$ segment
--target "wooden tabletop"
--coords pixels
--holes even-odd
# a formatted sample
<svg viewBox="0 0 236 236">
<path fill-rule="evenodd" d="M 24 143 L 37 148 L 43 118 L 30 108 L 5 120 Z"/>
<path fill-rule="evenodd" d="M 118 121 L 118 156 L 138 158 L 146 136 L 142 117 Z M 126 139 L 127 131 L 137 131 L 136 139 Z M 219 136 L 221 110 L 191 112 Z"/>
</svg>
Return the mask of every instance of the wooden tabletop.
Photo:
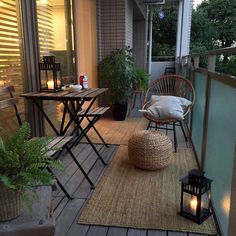
<svg viewBox="0 0 236 236">
<path fill-rule="evenodd" d="M 107 88 L 88 88 L 90 89 L 82 90 L 81 90 L 77 92 L 71 92 L 67 90 L 66 91 L 52 92 L 32 92 L 19 95 L 23 97 L 24 97 L 28 99 L 32 99 L 49 100 L 67 100 L 74 101 L 82 99 L 89 100 L 96 97 L 101 94 L 108 90 Z"/>
</svg>

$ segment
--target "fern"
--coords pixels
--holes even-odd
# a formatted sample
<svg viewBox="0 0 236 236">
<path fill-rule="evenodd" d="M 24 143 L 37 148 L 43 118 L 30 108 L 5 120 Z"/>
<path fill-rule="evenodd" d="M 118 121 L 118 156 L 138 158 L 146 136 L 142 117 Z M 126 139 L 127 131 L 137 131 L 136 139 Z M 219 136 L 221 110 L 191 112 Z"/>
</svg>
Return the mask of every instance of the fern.
<svg viewBox="0 0 236 236">
<path fill-rule="evenodd" d="M 29 189 L 36 185 L 41 183 L 46 184 L 52 180 L 53 176 L 49 173 L 43 170 L 48 167 L 53 168 L 63 169 L 62 163 L 49 157 L 48 157 L 47 153 L 53 149 L 47 147 L 50 139 L 46 138 L 36 138 L 30 139 L 30 127 L 28 123 L 24 123 L 15 133 L 12 137 L 6 137 L 5 142 L 1 136 L 0 139 L 0 183 L 4 184 L 6 187 L 14 189 L 19 190 Z"/>
</svg>

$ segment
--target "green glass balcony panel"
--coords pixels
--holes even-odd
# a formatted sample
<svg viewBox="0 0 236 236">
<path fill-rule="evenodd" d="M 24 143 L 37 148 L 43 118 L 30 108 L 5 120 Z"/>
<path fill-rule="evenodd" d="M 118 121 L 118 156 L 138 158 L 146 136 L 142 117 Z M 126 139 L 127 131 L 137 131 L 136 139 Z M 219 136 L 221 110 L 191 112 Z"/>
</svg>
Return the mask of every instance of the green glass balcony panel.
<svg viewBox="0 0 236 236">
<path fill-rule="evenodd" d="M 195 80 L 194 84 L 196 100 L 193 108 L 192 123 L 192 140 L 194 147 L 196 151 L 199 162 L 201 162 L 201 152 L 202 144 L 203 126 L 204 114 L 205 106 L 206 98 L 205 100 L 206 83 L 207 79 L 206 75 L 196 72 L 195 75 Z"/>
<path fill-rule="evenodd" d="M 236 98 L 236 89 L 218 81 L 212 80 L 211 85 L 209 105 L 209 111 L 206 149 L 205 172 L 209 178 L 213 179 L 212 198 L 216 213 L 222 228 L 224 235 L 228 235 L 227 231 L 228 225 L 228 219 L 229 213 L 227 207 L 231 190 L 231 185 L 233 169 L 234 153 L 236 134 L 236 108 L 235 104 Z"/>
</svg>

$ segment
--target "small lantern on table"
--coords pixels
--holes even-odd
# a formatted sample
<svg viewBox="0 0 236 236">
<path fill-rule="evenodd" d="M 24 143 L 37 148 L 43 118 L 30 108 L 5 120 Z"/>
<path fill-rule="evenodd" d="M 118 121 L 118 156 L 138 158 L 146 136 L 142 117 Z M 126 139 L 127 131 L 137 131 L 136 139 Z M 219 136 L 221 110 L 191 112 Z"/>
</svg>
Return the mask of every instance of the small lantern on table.
<svg viewBox="0 0 236 236">
<path fill-rule="evenodd" d="M 207 178 L 204 176 L 204 172 L 202 172 L 196 169 L 190 170 L 188 176 L 185 177 L 180 180 L 181 182 L 181 192 L 180 215 L 187 218 L 200 224 L 208 218 L 211 214 L 210 204 L 211 190 L 211 186 L 212 180 Z"/>
<path fill-rule="evenodd" d="M 61 75 L 61 68 L 60 63 L 55 63 L 55 57 L 53 56 L 44 56 L 43 59 L 43 61 L 39 63 L 39 79 L 40 91 L 55 92 L 60 91 L 62 86 Z"/>
</svg>

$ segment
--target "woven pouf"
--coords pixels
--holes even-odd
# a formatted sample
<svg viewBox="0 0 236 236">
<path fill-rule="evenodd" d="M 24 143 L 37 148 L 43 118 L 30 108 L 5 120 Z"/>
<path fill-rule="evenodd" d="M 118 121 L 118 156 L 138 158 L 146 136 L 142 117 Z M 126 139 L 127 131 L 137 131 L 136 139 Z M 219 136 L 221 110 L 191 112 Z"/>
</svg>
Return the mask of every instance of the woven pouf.
<svg viewBox="0 0 236 236">
<path fill-rule="evenodd" d="M 153 170 L 160 169 L 166 167 L 169 163 L 173 155 L 172 147 L 172 143 L 168 136 L 161 132 L 155 131 L 142 130 L 134 133 L 128 142 L 128 154 L 131 161 L 135 166 L 142 169 Z"/>
</svg>

